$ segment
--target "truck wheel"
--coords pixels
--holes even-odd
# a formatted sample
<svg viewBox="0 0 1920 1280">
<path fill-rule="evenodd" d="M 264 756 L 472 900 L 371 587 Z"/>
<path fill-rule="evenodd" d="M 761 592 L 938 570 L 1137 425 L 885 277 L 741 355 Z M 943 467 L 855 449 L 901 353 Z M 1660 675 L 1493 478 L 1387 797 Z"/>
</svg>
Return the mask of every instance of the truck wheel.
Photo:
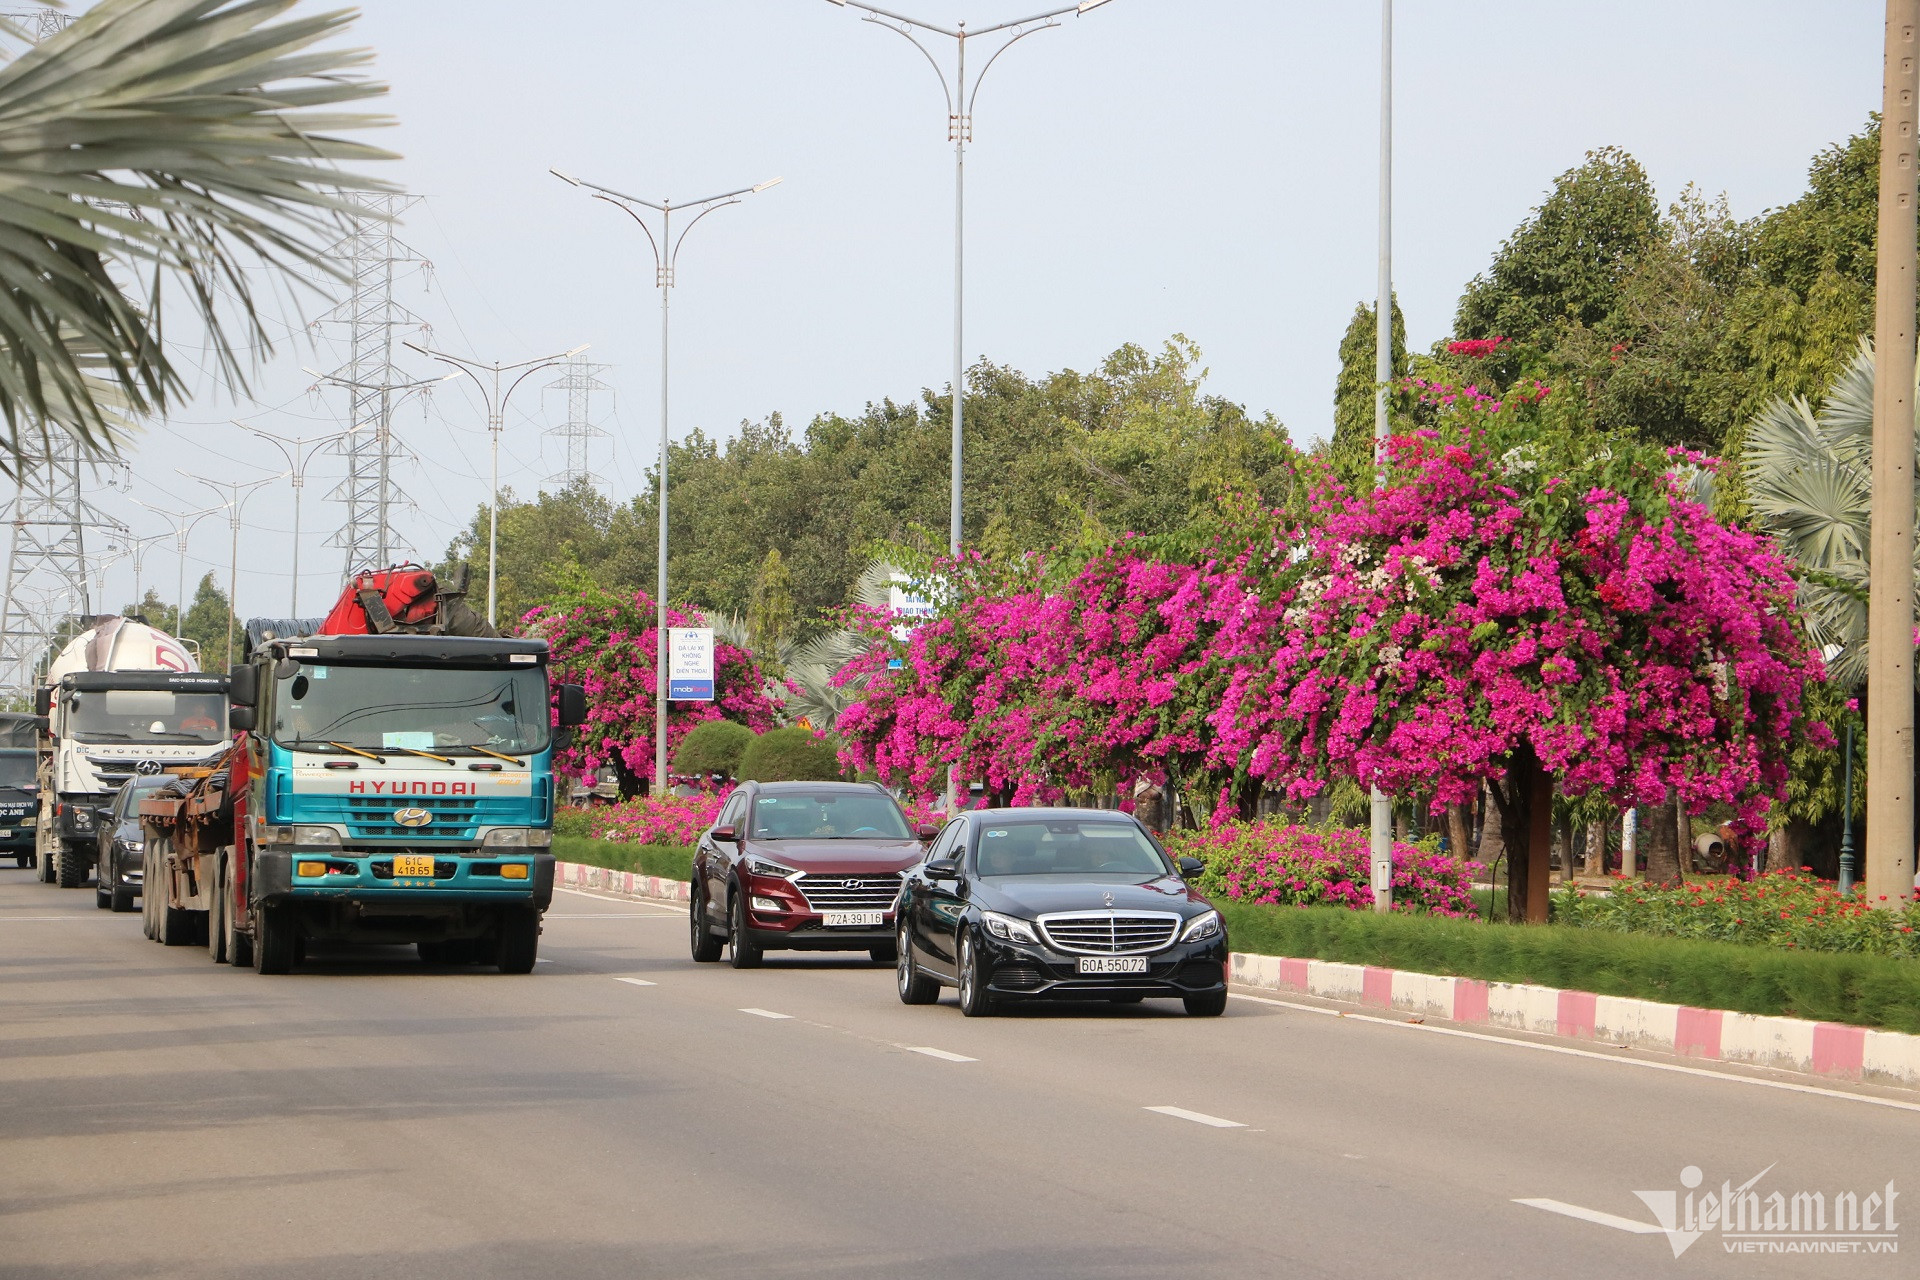
<svg viewBox="0 0 1920 1280">
<path fill-rule="evenodd" d="M 258 974 L 285 974 L 291 971 L 296 961 L 298 935 L 296 923 L 285 908 L 263 905 L 255 911 L 254 930 L 253 967 Z"/>
<path fill-rule="evenodd" d="M 159 930 L 159 941 L 165 946 L 185 946 L 194 945 L 199 941 L 196 925 L 204 919 L 204 914 L 174 907 L 163 902 L 158 905 L 157 913 Z"/>
<path fill-rule="evenodd" d="M 235 903 L 232 892 L 233 882 L 229 874 L 225 887 L 227 892 L 222 911 L 222 921 L 226 937 L 225 948 L 228 962 L 236 967 L 251 967 L 254 962 L 253 938 L 240 930 L 240 921 L 245 913 L 245 903 Z"/>
<path fill-rule="evenodd" d="M 142 852 L 142 931 L 144 936 L 150 940 L 157 940 L 157 928 L 154 913 L 157 886 L 153 871 L 153 859 L 150 847 Z"/>
<path fill-rule="evenodd" d="M 49 847 L 47 842 L 41 841 L 36 848 L 36 865 L 39 879 L 42 883 L 55 884 L 54 849 Z"/>
<path fill-rule="evenodd" d="M 25 869 L 31 866 L 34 860 L 34 855 L 26 852 L 16 853 L 16 866 L 20 869 Z"/>
<path fill-rule="evenodd" d="M 68 846 L 62 842 L 55 857 L 56 876 L 59 887 L 66 888 L 81 887 L 86 877 L 86 867 L 77 850 Z"/>
<path fill-rule="evenodd" d="M 205 914 L 207 936 L 206 943 L 211 961 L 217 964 L 224 963 L 226 959 L 225 949 L 227 936 L 225 921 L 226 907 L 226 861 L 224 855 L 216 858 L 211 888 L 209 911 Z"/>
<path fill-rule="evenodd" d="M 109 909 L 111 899 L 110 880 L 96 880 L 96 909 Z"/>
<path fill-rule="evenodd" d="M 539 917 L 535 912 L 526 910 L 509 910 L 502 913 L 499 923 L 499 939 L 497 955 L 497 967 L 502 974 L 523 974 L 531 972 L 535 965 L 540 927 Z"/>
</svg>

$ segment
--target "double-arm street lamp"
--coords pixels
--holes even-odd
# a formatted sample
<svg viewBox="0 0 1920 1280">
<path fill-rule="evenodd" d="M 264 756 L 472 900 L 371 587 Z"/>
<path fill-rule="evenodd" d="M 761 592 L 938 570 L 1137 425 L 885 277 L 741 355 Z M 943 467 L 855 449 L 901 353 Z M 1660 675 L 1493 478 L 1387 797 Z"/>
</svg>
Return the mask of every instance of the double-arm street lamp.
<svg viewBox="0 0 1920 1280">
<path fill-rule="evenodd" d="M 299 618 L 298 595 L 300 577 L 299 556 L 302 527 L 302 495 L 307 467 L 322 448 L 352 435 L 357 428 L 315 436 L 283 436 L 236 421 L 236 425 L 275 445 L 286 459 L 293 492 L 293 544 L 291 566 L 291 590 L 289 618 Z M 383 514 L 382 529 L 386 525 Z"/>
<path fill-rule="evenodd" d="M 224 504 L 187 512 L 171 512 L 135 498 L 135 504 L 169 521 L 176 540 L 177 565 L 176 608 L 173 630 L 176 638 L 183 638 L 187 602 L 185 594 L 186 560 L 191 529 L 202 520 L 226 509 Z"/>
<path fill-rule="evenodd" d="M 221 506 L 229 512 L 231 532 L 230 567 L 228 594 L 226 649 L 227 662 L 231 662 L 237 588 L 237 569 L 239 534 L 245 502 L 263 487 L 283 477 L 285 473 L 251 481 L 226 482 L 207 480 L 182 470 L 180 474 L 227 496 L 227 501 Z"/>
<path fill-rule="evenodd" d="M 499 444 L 506 402 L 516 388 L 532 373 L 555 365 L 587 350 L 590 344 L 583 344 L 557 355 L 512 364 L 488 363 L 452 355 L 406 342 L 410 349 L 454 367 L 455 371 L 447 379 L 467 374 L 487 398 L 491 459 L 491 473 L 489 499 L 489 545 L 487 618 L 490 626 L 496 625 L 497 577 L 497 525 Z M 518 376 L 502 390 L 503 375 L 516 372 Z M 491 383 L 482 378 L 481 372 L 491 373 Z"/>
<path fill-rule="evenodd" d="M 377 558 L 381 568 L 387 565 L 391 551 L 389 512 L 391 440 L 390 424 L 392 413 L 406 396 L 460 376 L 456 373 L 399 383 L 356 381 L 302 367 L 302 371 L 320 382 L 360 391 L 398 392 L 398 395 L 383 395 L 381 411 L 376 425 L 379 460 L 377 531 Z M 350 434 L 360 429 L 364 423 L 351 423 L 343 434 Z M 298 494 L 301 482 L 296 479 L 296 525 Z M 348 565 L 350 575 L 357 567 Z"/>
<path fill-rule="evenodd" d="M 669 432 L 669 399 L 668 395 L 670 292 L 675 283 L 675 266 L 679 249 L 694 225 L 708 214 L 779 184 L 779 176 L 757 185 L 678 204 L 664 199 L 656 203 L 579 180 L 552 168 L 553 175 L 626 212 L 645 232 L 656 262 L 656 286 L 661 290 L 661 411 L 660 448 L 656 482 L 658 521 L 656 595 L 656 695 L 654 793 L 664 796 L 668 789 L 666 734 L 668 694 L 667 559 L 668 506 L 667 487 Z M 674 213 L 693 215 L 676 237 L 671 229 Z M 659 235 L 635 205 L 657 212 L 660 216 Z"/>
<path fill-rule="evenodd" d="M 948 106 L 948 138 L 955 146 L 954 313 L 950 472 L 950 552 L 957 555 L 962 542 L 964 322 L 964 169 L 966 144 L 971 140 L 973 110 L 981 79 L 1003 52 L 1030 34 L 1061 25 L 1055 19 L 1068 14 L 1083 15 L 1108 1 L 1089 0 L 969 32 L 964 23 L 950 29 L 853 0 L 828 0 L 835 5 L 864 11 L 864 20 L 897 32 L 919 49 L 939 76 Z M 967 40 L 1004 33 L 1008 36 L 987 58 L 969 86 L 966 69 Z M 929 49 L 913 34 L 914 29 L 953 40 L 957 56 L 952 81 Z"/>
</svg>

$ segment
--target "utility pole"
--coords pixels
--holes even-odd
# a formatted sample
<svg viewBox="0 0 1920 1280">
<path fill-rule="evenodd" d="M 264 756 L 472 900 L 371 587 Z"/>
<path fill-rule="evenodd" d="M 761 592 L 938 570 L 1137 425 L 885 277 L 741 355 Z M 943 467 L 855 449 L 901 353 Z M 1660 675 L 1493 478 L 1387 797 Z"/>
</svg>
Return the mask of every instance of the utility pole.
<svg viewBox="0 0 1920 1280">
<path fill-rule="evenodd" d="M 512 393 L 530 374 L 570 359 L 589 348 L 586 343 L 558 355 L 509 364 L 482 362 L 445 353 L 407 342 L 410 349 L 452 366 L 455 370 L 447 379 L 466 374 L 479 386 L 487 402 L 491 460 L 489 502 L 488 623 L 496 626 L 497 574 L 498 461 L 505 406 Z M 502 375 L 517 371 L 519 375 L 502 391 Z M 482 372 L 491 373 L 491 384 L 482 379 Z"/>
<path fill-rule="evenodd" d="M 1870 544 L 1866 887 L 1870 903 L 1895 909 L 1911 899 L 1915 870 L 1913 664 L 1913 585 L 1916 310 L 1916 136 L 1920 13 L 1920 0 L 1887 0 L 1878 206 L 1875 353 L 1876 363 Z"/>
<path fill-rule="evenodd" d="M 707 215 L 781 183 L 780 176 L 753 186 L 677 204 L 665 199 L 658 202 L 633 197 L 596 184 L 584 182 L 552 168 L 553 175 L 626 212 L 646 235 L 656 262 L 656 285 L 661 291 L 661 362 L 660 447 L 656 477 L 658 523 L 656 591 L 656 668 L 654 794 L 664 797 L 668 792 L 666 737 L 668 706 L 668 472 L 670 437 L 669 401 L 670 303 L 679 249 L 694 226 Z M 676 237 L 671 230 L 674 213 L 693 214 Z M 660 231 L 657 237 L 648 219 L 635 205 L 660 214 Z"/>
<path fill-rule="evenodd" d="M 1389 434 L 1388 388 L 1393 376 L 1392 350 L 1391 196 L 1392 112 L 1392 0 L 1382 0 L 1378 201 L 1378 262 L 1376 320 L 1375 458 L 1378 484 L 1384 484 Z M 1375 912 L 1389 912 L 1392 906 L 1392 800 L 1377 785 L 1370 788 L 1371 885 Z"/>
<path fill-rule="evenodd" d="M 565 391 L 567 399 L 566 418 L 561 426 L 548 429 L 545 434 L 563 440 L 566 459 L 563 469 L 545 478 L 563 491 L 583 481 L 599 489 L 603 487 L 603 479 L 592 470 L 590 454 L 593 440 L 609 437 L 609 433 L 594 422 L 593 397 L 596 393 L 612 396 L 612 388 L 596 376 L 612 366 L 575 358 L 565 363 L 563 375 L 542 389 Z"/>
</svg>

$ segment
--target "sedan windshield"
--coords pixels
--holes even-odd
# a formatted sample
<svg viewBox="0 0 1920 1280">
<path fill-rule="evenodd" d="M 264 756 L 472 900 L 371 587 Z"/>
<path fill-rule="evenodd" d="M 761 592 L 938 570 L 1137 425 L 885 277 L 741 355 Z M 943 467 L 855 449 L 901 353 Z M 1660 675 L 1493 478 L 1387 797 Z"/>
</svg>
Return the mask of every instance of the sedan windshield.
<svg viewBox="0 0 1920 1280">
<path fill-rule="evenodd" d="M 318 747 L 334 744 L 366 751 L 443 751 L 477 749 L 516 754 L 534 753 L 547 747 L 550 720 L 545 669 L 536 667 L 473 669 L 453 667 L 392 667 L 311 664 L 278 681 L 273 712 L 273 738 L 282 745 Z"/>
<path fill-rule="evenodd" d="M 758 840 L 819 839 L 909 840 L 913 838 L 896 803 L 890 797 L 875 793 L 818 793 L 762 795 L 754 802 L 750 837 Z"/>
<path fill-rule="evenodd" d="M 1099 819 L 1015 819 L 989 821 L 983 824 L 976 855 L 977 872 L 982 876 L 1049 875 L 1094 875 L 1163 876 L 1174 871 L 1148 837 L 1133 823 Z"/>
</svg>

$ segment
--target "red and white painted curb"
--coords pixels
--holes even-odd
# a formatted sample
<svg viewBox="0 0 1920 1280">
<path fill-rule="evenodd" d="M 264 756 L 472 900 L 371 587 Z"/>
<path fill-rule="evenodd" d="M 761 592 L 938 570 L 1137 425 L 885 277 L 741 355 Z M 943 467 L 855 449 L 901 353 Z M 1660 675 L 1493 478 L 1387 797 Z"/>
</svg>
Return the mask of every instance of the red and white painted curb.
<svg viewBox="0 0 1920 1280">
<path fill-rule="evenodd" d="M 555 886 L 591 892 L 600 892 L 621 896 L 685 902 L 690 898 L 690 886 L 688 882 L 563 861 L 556 861 Z"/>
<path fill-rule="evenodd" d="M 1920 1036 L 1788 1017 L 1751 1015 L 1525 984 L 1498 983 L 1353 964 L 1242 953 L 1231 954 L 1233 982 L 1250 987 L 1315 996 L 1454 1021 L 1652 1049 L 1683 1057 L 1767 1067 L 1834 1078 L 1920 1088 Z M 688 882 L 560 861 L 556 868 L 556 886 L 617 896 L 684 902 L 690 897 Z"/>
<path fill-rule="evenodd" d="M 1233 953 L 1233 981 L 1247 986 L 1306 994 L 1450 1020 L 1658 1050 L 1685 1057 L 1767 1067 L 1843 1079 L 1920 1087 L 1920 1036 L 1788 1017 L 1751 1015 L 1525 984 L 1499 983 L 1335 962 Z"/>
</svg>

